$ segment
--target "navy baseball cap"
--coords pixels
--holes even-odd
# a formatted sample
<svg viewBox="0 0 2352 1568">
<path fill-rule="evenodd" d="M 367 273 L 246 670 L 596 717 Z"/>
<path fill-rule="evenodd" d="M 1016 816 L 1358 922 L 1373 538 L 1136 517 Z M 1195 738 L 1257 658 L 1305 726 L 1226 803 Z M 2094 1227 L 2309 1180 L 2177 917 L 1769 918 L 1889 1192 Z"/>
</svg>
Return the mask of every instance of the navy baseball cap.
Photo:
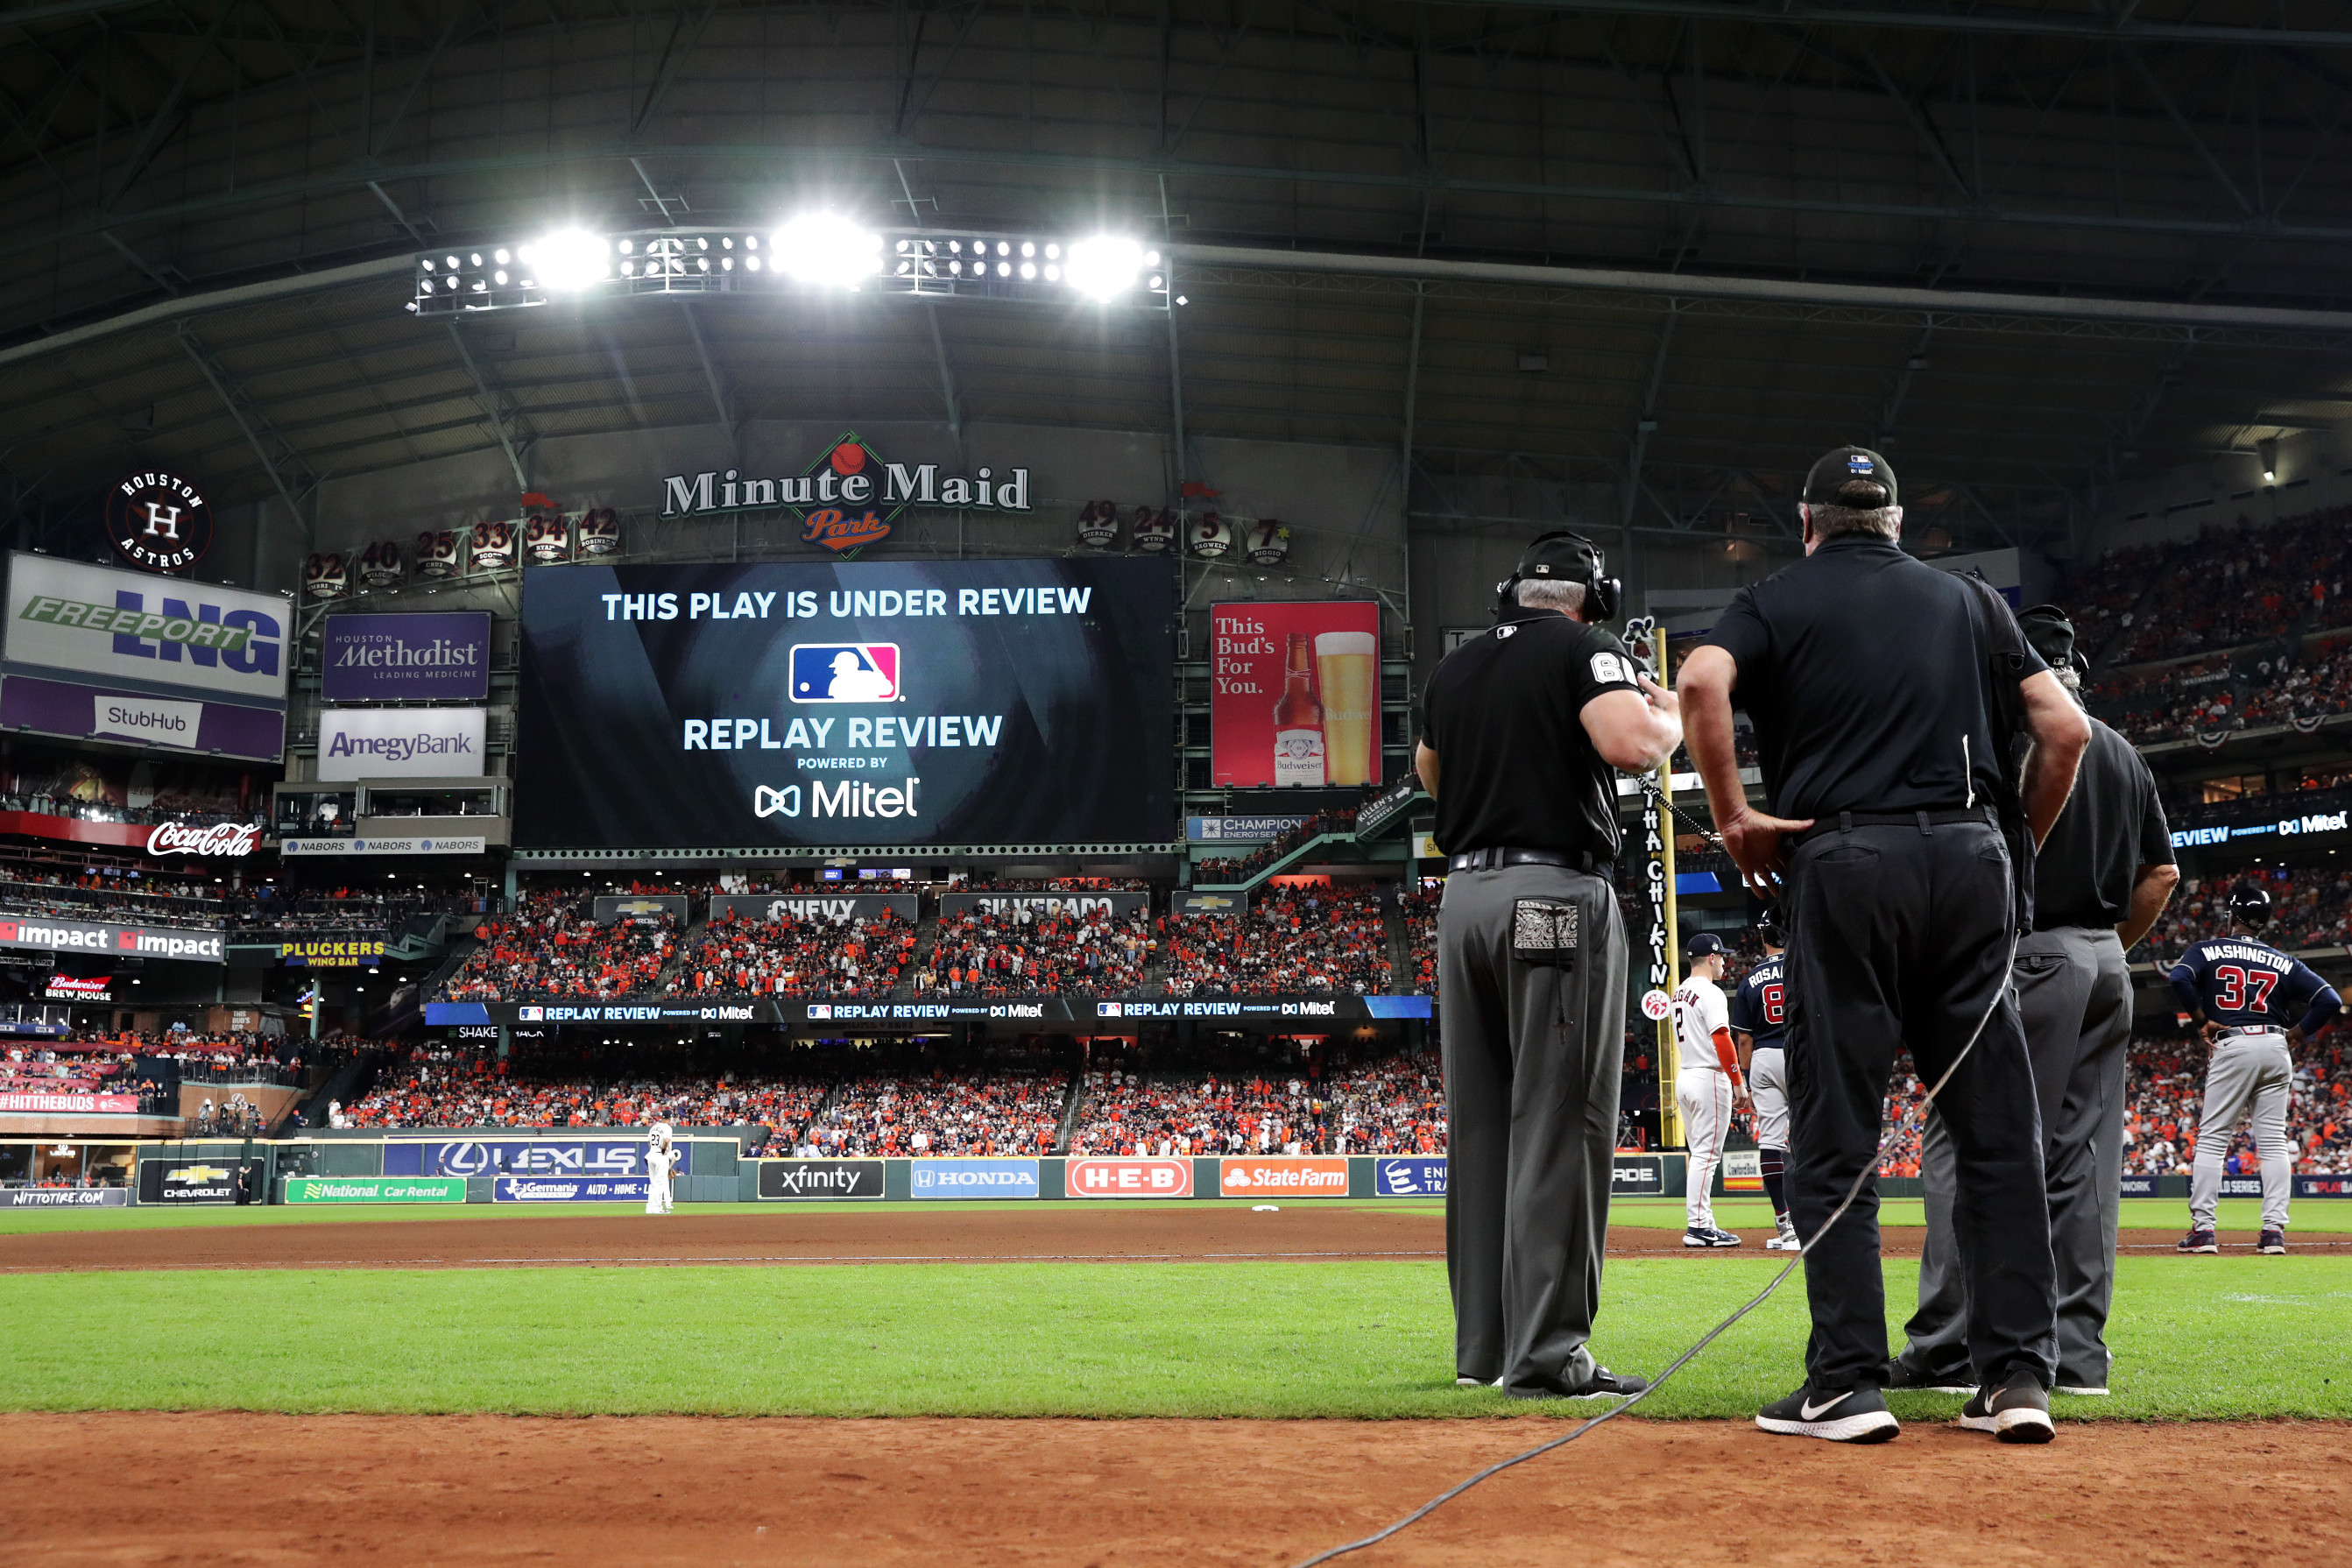
<svg viewBox="0 0 2352 1568">
<path fill-rule="evenodd" d="M 1729 949 L 1718 936 L 1711 932 L 1702 932 L 1692 939 L 1687 944 L 1685 950 L 1686 956 L 1694 959 L 1729 952 Z"/>
<path fill-rule="evenodd" d="M 2058 669 L 2071 665 L 2081 671 L 2087 671 L 2089 663 L 2076 653 L 2074 627 L 2063 610 L 2058 605 L 2046 604 L 2029 607 L 2017 613 L 2018 623 L 2029 643 L 2051 668 Z"/>
<path fill-rule="evenodd" d="M 1897 505 L 1898 494 L 1895 475 L 1884 457 L 1871 449 L 1849 446 L 1834 449 L 1817 461 L 1807 475 L 1801 500 L 1809 505 L 1838 505 L 1864 510 Z M 1883 499 L 1873 499 L 1870 491 L 1857 488 L 1849 495 L 1849 487 L 1875 486 L 1884 491 Z"/>
</svg>

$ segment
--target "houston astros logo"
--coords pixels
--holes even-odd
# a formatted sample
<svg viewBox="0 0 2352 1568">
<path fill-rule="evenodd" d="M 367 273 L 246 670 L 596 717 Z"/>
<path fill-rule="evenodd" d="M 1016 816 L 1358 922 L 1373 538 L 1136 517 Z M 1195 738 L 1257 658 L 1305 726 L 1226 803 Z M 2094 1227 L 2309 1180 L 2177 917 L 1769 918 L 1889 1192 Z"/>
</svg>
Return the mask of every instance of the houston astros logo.
<svg viewBox="0 0 2352 1568">
<path fill-rule="evenodd" d="M 213 525 L 207 504 L 191 483 L 165 470 L 148 470 L 125 476 L 108 490 L 105 510 L 105 530 L 115 551 L 130 563 L 152 572 L 185 571 L 202 558 L 213 540 Z"/>
</svg>

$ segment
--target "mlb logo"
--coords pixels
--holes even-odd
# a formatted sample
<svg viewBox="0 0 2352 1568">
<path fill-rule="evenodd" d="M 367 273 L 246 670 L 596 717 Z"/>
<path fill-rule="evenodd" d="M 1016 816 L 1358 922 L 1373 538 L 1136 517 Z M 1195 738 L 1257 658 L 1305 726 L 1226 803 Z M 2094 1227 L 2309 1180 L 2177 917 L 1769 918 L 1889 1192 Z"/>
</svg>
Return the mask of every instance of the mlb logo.
<svg viewBox="0 0 2352 1568">
<path fill-rule="evenodd" d="M 833 1016 L 833 1008 L 831 1005 L 812 1004 L 807 1006 L 806 1016 L 811 1020 L 830 1020 Z"/>
<path fill-rule="evenodd" d="M 897 644 L 798 644 L 790 648 L 791 700 L 797 703 L 864 703 L 897 701 L 900 694 L 899 650 Z"/>
<path fill-rule="evenodd" d="M 517 1017 L 519 1022 L 538 1022 L 544 1020 L 544 1007 L 538 1005 L 522 1005 L 518 1008 Z"/>
<path fill-rule="evenodd" d="M 1102 1017 L 1118 1017 L 1123 1016 L 1123 1007 L 1120 1002 L 1097 1002 L 1097 1016 Z"/>
</svg>

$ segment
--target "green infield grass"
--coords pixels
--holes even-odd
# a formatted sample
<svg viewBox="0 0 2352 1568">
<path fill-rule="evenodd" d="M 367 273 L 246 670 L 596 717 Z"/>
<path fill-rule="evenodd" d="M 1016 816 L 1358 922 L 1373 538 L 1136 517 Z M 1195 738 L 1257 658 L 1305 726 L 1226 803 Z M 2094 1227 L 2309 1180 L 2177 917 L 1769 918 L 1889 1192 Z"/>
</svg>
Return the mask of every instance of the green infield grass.
<svg viewBox="0 0 2352 1568">
<path fill-rule="evenodd" d="M 7 1281 L 13 1350 L 0 1361 L 0 1409 L 236 1408 L 297 1412 L 1321 1417 L 1485 1415 L 1530 1408 L 1491 1391 L 1454 1388 L 1444 1275 L 1433 1262 L 1276 1263 L 383 1270 L 206 1270 L 16 1275 Z M 2063 1418 L 2352 1417 L 2352 1382 L 2340 1346 L 2352 1310 L 2352 1267 L 2324 1257 L 2178 1258 L 2124 1258 L 2110 1341 L 2119 1354 L 2112 1398 L 2059 1400 Z M 1653 1373 L 1775 1274 L 1770 1259 L 1723 1256 L 1612 1262 L 1596 1352 L 1616 1369 Z M 1653 1415 L 1744 1417 L 1801 1380 L 1802 1278 L 1795 1278 L 1643 1408 Z M 1949 1418 L 1956 1397 L 1906 1394 L 1896 1410 L 1915 1419 Z M 1897 1323 L 1915 1284 L 1912 1266 L 1885 1269 Z M 1591 1412 L 1585 1401 L 1538 1405 L 1563 1416 Z"/>
<path fill-rule="evenodd" d="M 160 1207 L 0 1211 L 0 1235 L 154 1228 L 583 1216 L 621 1217 L 642 1212 L 638 1204 L 355 1205 Z M 729 1203 L 681 1205 L 677 1217 L 761 1213 L 784 1219 L 794 1213 L 854 1211 L 877 1215 L 908 1212 L 1038 1211 L 1037 1201 Z M 1614 1226 L 1680 1230 L 1685 1222 L 1682 1199 L 1615 1199 L 1611 1220 Z M 2290 1233 L 2319 1236 L 2352 1233 L 2352 1201 L 2306 1199 L 2294 1205 Z M 2187 1203 L 2174 1199 L 2126 1199 L 2120 1208 L 2123 1227 L 2187 1229 Z M 1752 1229 L 1758 1245 L 1771 1233 L 1771 1212 L 1764 1199 L 1741 1197 L 1716 1200 L 1717 1223 L 1743 1234 Z M 1442 1215 L 1444 1204 L 1424 1199 L 1319 1199 L 1290 1202 L 1305 1205 Z M 2224 1237 L 2259 1230 L 2261 1205 L 2257 1199 L 2228 1199 L 2220 1204 L 2216 1219 Z M 1121 1202 L 1118 1209 L 1248 1207 L 1260 1200 L 1200 1199 Z M 1919 1199 L 1892 1199 L 1881 1204 L 1881 1223 L 1890 1226 L 1923 1226 L 1925 1206 Z"/>
</svg>

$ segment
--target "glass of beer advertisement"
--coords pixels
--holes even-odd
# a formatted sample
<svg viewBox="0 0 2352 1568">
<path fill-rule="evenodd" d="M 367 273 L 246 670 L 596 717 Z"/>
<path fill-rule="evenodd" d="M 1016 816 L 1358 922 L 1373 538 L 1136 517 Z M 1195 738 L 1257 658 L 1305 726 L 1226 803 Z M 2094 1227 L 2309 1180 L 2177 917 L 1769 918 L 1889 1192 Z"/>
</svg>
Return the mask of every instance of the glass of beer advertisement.
<svg viewBox="0 0 2352 1568">
<path fill-rule="evenodd" d="M 1211 630 L 1213 783 L 1215 786 L 1355 786 L 1381 783 L 1379 610 L 1376 601 L 1225 604 L 1213 606 Z"/>
</svg>

